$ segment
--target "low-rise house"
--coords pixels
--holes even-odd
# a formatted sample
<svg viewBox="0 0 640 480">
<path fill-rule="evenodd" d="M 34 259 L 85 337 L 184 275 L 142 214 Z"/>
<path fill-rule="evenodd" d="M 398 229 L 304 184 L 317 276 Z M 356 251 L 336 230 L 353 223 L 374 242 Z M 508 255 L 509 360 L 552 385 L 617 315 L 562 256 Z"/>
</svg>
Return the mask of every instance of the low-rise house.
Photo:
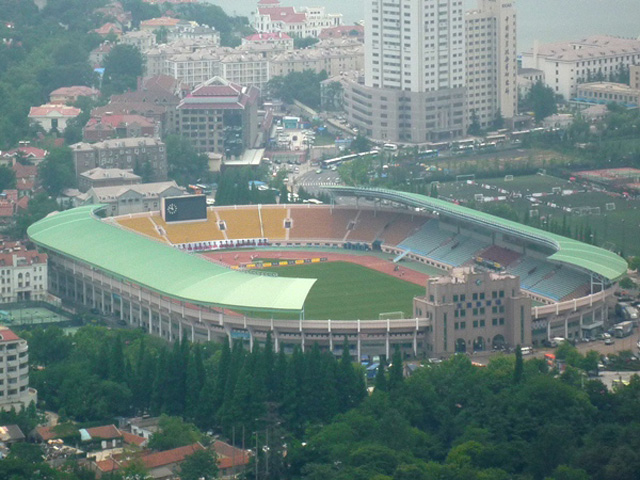
<svg viewBox="0 0 640 480">
<path fill-rule="evenodd" d="M 123 32 L 119 26 L 111 22 L 109 22 L 104 24 L 100 27 L 96 29 L 92 30 L 92 32 L 104 37 L 112 34 L 119 38 Z"/>
<path fill-rule="evenodd" d="M 85 192 L 92 188 L 122 186 L 139 184 L 142 182 L 142 178 L 131 170 L 126 170 L 115 168 L 105 168 L 97 167 L 80 174 L 78 184 L 80 192 Z"/>
<path fill-rule="evenodd" d="M 177 185 L 174 181 L 169 181 L 125 186 L 105 187 L 91 188 L 84 196 L 83 204 L 102 204 L 107 205 L 106 214 L 110 216 L 116 216 L 128 214 L 155 211 L 160 210 L 160 199 L 164 197 L 178 196 L 186 194 L 185 190 Z"/>
<path fill-rule="evenodd" d="M 159 125 L 153 120 L 137 114 L 125 115 L 113 114 L 110 112 L 97 118 L 91 118 L 87 123 L 83 129 L 83 139 L 88 142 L 96 142 L 113 138 L 138 137 L 154 137 L 158 135 L 159 131 Z"/>
<path fill-rule="evenodd" d="M 31 107 L 28 117 L 32 121 L 39 124 L 47 133 L 53 130 L 62 133 L 66 128 L 68 122 L 72 119 L 76 118 L 81 113 L 80 109 L 71 106 L 52 104 L 43 104 L 45 105 Z"/>
<path fill-rule="evenodd" d="M 28 145 L 28 142 L 24 142 L 24 144 L 14 149 L 3 152 L 0 152 L 0 165 L 13 166 L 21 158 L 26 161 L 35 165 L 37 165 L 47 157 L 49 151 Z"/>
<path fill-rule="evenodd" d="M 58 104 L 69 105 L 75 103 L 79 97 L 88 97 L 94 100 L 98 98 L 100 94 L 99 90 L 86 86 L 70 86 L 68 87 L 62 87 L 55 90 L 50 93 L 50 104 Z"/>
</svg>

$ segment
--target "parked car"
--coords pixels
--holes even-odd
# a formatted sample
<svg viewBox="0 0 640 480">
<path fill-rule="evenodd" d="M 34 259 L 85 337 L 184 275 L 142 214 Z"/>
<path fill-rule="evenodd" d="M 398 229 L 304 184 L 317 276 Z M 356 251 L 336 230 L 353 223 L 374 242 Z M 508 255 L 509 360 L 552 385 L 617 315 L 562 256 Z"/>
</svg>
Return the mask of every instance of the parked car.
<svg viewBox="0 0 640 480">
<path fill-rule="evenodd" d="M 613 345 L 615 343 L 613 339 L 610 337 L 608 338 L 606 338 L 604 342 L 605 345 Z"/>
</svg>

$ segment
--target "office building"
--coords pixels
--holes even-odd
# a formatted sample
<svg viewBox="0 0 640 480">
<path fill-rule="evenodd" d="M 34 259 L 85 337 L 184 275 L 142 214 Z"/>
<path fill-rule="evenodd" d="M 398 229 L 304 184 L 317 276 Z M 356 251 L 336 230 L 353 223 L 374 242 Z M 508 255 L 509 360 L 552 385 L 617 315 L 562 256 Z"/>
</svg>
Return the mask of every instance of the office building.
<svg viewBox="0 0 640 480">
<path fill-rule="evenodd" d="M 7 327 L 0 326 L 0 410 L 9 410 L 13 408 L 17 410 L 28 407 L 31 402 L 37 402 L 37 391 L 29 387 L 29 366 L 28 345 L 26 341 L 18 336 Z"/>
</svg>

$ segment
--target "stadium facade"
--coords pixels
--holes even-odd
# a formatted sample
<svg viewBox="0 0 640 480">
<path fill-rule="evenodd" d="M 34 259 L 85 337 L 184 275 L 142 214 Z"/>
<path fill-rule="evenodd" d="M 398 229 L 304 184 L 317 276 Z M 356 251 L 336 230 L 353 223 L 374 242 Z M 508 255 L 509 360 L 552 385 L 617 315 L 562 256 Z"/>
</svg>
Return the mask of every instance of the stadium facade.
<svg viewBox="0 0 640 480">
<path fill-rule="evenodd" d="M 185 337 L 193 341 L 229 339 L 242 340 L 250 347 L 265 340 L 270 331 L 277 350 L 317 344 L 339 354 L 346 336 L 353 354 L 360 358 L 367 355 L 390 354 L 396 345 L 410 355 L 449 355 L 470 338 L 455 330 L 453 319 L 445 329 L 452 341 L 447 344 L 434 339 L 444 331 L 438 316 L 427 317 L 426 310 L 414 309 L 415 318 L 336 321 L 305 319 L 303 306 L 315 280 L 280 278 L 234 271 L 202 257 L 181 251 L 217 248 L 239 244 L 305 248 L 343 247 L 346 238 L 358 239 L 387 253 L 451 271 L 454 267 L 475 265 L 480 269 L 502 274 L 506 278 L 519 277 L 527 300 L 522 302 L 520 292 L 506 290 L 515 313 L 504 313 L 505 325 L 485 325 L 491 332 L 475 332 L 490 339 L 501 334 L 507 343 L 533 343 L 559 336 L 570 338 L 589 336 L 603 327 L 607 314 L 607 300 L 613 293 L 615 284 L 626 272 L 626 261 L 606 250 L 429 197 L 387 190 L 343 187 L 333 187 L 334 195 L 364 197 L 377 201 L 374 207 L 294 206 L 263 206 L 218 208 L 207 213 L 211 220 L 184 234 L 189 225 L 169 226 L 146 214 L 113 220 L 99 219 L 100 206 L 82 207 L 52 215 L 29 227 L 28 236 L 49 258 L 49 291 L 65 300 L 110 314 L 170 341 Z M 511 335 L 512 328 L 522 305 L 526 305 L 526 331 Z M 234 228 L 234 220 L 244 228 L 252 222 L 240 218 L 248 211 L 257 223 L 254 232 Z M 323 234 L 312 232 L 308 225 L 315 215 L 323 222 Z M 273 318 L 254 318 L 251 312 L 266 312 Z M 280 319 L 294 311 L 298 320 Z M 382 206 L 381 201 L 391 202 L 394 208 Z M 250 234 L 260 239 L 247 239 Z"/>
</svg>

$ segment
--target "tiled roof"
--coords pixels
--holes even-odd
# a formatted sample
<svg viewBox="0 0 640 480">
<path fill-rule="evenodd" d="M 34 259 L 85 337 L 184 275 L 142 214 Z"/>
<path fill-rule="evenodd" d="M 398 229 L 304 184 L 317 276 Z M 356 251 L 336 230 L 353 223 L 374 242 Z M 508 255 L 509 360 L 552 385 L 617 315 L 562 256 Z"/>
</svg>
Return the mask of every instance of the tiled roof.
<svg viewBox="0 0 640 480">
<path fill-rule="evenodd" d="M 36 427 L 36 431 L 43 441 L 47 442 L 46 441 L 57 438 L 59 436 L 54 431 L 54 427 L 44 426 L 42 427 Z M 0 327 L 0 335 L 4 337 L 4 331 L 2 331 L 2 327 Z M 6 338 L 6 340 L 16 340 L 10 338 Z M 13 332 L 11 332 L 14 336 Z"/>
<path fill-rule="evenodd" d="M 43 104 L 45 105 L 31 107 L 29 114 L 29 117 L 33 117 L 48 116 L 54 113 L 58 113 L 60 116 L 69 117 L 75 117 L 82 113 L 80 109 L 74 107 L 62 105 L 48 104 Z"/>
<path fill-rule="evenodd" d="M 93 438 L 108 439 L 112 439 L 119 438 L 123 437 L 122 432 L 114 425 L 105 425 L 86 429 L 87 433 Z"/>
<path fill-rule="evenodd" d="M 142 21 L 140 23 L 141 28 L 146 26 L 151 27 L 163 27 L 161 26 L 169 27 L 177 25 L 181 20 L 175 18 L 167 17 L 158 17 L 160 18 L 155 18 Z"/>
<path fill-rule="evenodd" d="M 2 326 L 0 326 L 0 342 L 5 341 L 14 341 L 19 340 L 22 338 L 18 336 L 13 332 L 13 331 L 6 327 Z"/>
<path fill-rule="evenodd" d="M 86 86 L 71 86 L 67 87 L 62 87 L 55 90 L 50 93 L 50 96 L 56 95 L 67 96 L 94 96 L 99 94 L 100 92 L 93 88 Z"/>
<path fill-rule="evenodd" d="M 126 432 L 122 431 L 123 438 L 125 443 L 134 445 L 141 446 L 145 445 L 147 443 L 147 439 L 141 436 Z"/>
<path fill-rule="evenodd" d="M 110 126 L 115 128 L 121 126 L 136 124 L 142 127 L 154 127 L 154 122 L 143 116 L 135 114 L 104 114 L 99 119 L 93 118 L 87 123 L 86 127 L 90 127 L 99 123 Z"/>
<path fill-rule="evenodd" d="M 17 148 L 16 148 L 3 153 L 2 156 L 5 157 L 11 157 L 15 156 L 18 152 L 22 152 L 26 157 L 37 158 L 45 158 L 49 151 L 35 147 L 29 146 L 22 146 Z"/>
<path fill-rule="evenodd" d="M 141 461 L 147 469 L 151 469 L 180 462 L 181 462 L 188 456 L 198 451 L 205 450 L 203 446 L 199 443 L 194 443 L 194 444 L 170 450 L 154 453 L 141 457 Z"/>
<path fill-rule="evenodd" d="M 292 38 L 287 34 L 283 32 L 274 32 L 270 33 L 256 33 L 249 36 L 245 37 L 246 40 L 251 41 L 260 41 L 283 40 L 291 40 Z"/>
<path fill-rule="evenodd" d="M 118 26 L 113 23 L 105 23 L 105 24 L 98 28 L 92 31 L 100 35 L 107 35 L 111 33 L 120 34 L 122 33 L 122 31 Z"/>
</svg>

